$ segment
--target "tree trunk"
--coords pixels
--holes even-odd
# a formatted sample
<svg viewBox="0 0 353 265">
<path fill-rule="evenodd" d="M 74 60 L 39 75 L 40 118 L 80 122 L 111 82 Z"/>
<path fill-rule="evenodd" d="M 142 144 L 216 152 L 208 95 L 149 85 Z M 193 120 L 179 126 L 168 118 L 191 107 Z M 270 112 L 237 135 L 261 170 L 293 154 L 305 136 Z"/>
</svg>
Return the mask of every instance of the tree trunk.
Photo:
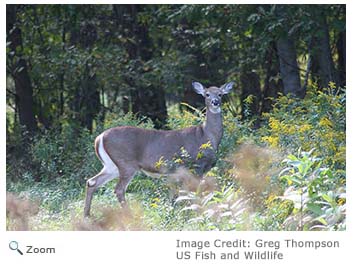
<svg viewBox="0 0 353 265">
<path fill-rule="evenodd" d="M 261 112 L 268 112 L 272 110 L 273 99 L 277 98 L 279 92 L 282 92 L 283 86 L 281 80 L 277 78 L 280 72 L 279 65 L 279 61 L 277 56 L 276 45 L 273 41 L 269 47 L 266 54 L 266 59 L 264 69 L 265 67 L 266 75 L 264 82 L 263 96 Z"/>
<path fill-rule="evenodd" d="M 333 62 L 330 45 L 330 39 L 328 26 L 324 12 L 319 12 L 315 9 L 312 9 L 313 15 L 317 20 L 317 27 L 314 34 L 312 39 L 312 43 L 311 47 L 314 47 L 309 51 L 312 57 L 313 65 L 312 70 L 313 80 L 317 82 L 320 88 L 327 87 L 330 81 L 331 81 L 337 84 L 338 83 L 338 79 L 335 67 Z"/>
<path fill-rule="evenodd" d="M 296 97 L 304 98 L 306 92 L 301 86 L 298 66 L 297 62 L 295 46 L 294 45 L 294 41 L 287 36 L 282 36 L 276 41 L 278 55 L 280 64 L 280 74 L 283 84 L 283 93 L 286 95 L 290 94 Z"/>
<path fill-rule="evenodd" d="M 65 64 L 64 61 L 61 67 L 61 70 L 59 74 L 59 96 L 58 100 L 59 104 L 59 110 L 57 113 L 57 117 L 56 117 L 59 121 L 64 114 L 64 108 L 65 100 L 64 96 L 65 84 Z M 63 53 L 65 53 L 66 45 L 66 22 L 63 22 L 63 27 L 61 36 L 63 45 L 62 49 Z M 59 130 L 61 130 L 63 126 L 59 126 Z"/>
<path fill-rule="evenodd" d="M 136 73 L 140 76 L 146 73 L 152 69 L 143 69 L 144 63 L 147 61 L 152 59 L 154 50 L 152 43 L 148 34 L 148 26 L 140 24 L 138 21 L 138 12 L 142 10 L 142 6 L 138 5 L 114 5 L 113 11 L 116 18 L 116 22 L 123 36 L 134 41 L 129 41 L 125 44 L 130 60 L 136 62 L 133 66 Z M 126 81 L 131 88 L 130 95 L 131 98 L 132 112 L 142 116 L 147 116 L 153 121 L 156 128 L 162 128 L 166 122 L 167 116 L 167 112 L 165 98 L 165 92 L 163 88 L 159 86 L 155 86 L 151 84 L 144 84 L 127 76 Z"/>
<path fill-rule="evenodd" d="M 346 33 L 345 31 L 339 33 L 339 37 L 337 42 L 338 60 L 338 67 L 339 81 L 339 85 L 342 87 L 346 86 Z"/>
<path fill-rule="evenodd" d="M 20 124 L 32 135 L 37 129 L 37 125 L 34 113 L 33 91 L 30 78 L 27 67 L 27 63 L 22 54 L 22 40 L 21 31 L 17 24 L 16 26 L 17 21 L 16 14 L 17 5 L 7 5 L 7 42 L 9 42 L 10 54 L 8 59 L 12 62 L 10 71 L 15 83 L 15 91 L 17 98 L 17 104 Z"/>
<path fill-rule="evenodd" d="M 91 133 L 93 128 L 92 129 L 93 122 L 99 112 L 100 108 L 100 95 L 97 89 L 98 85 L 97 79 L 95 73 L 91 73 L 91 69 L 87 63 L 85 67 L 86 68 L 82 79 L 80 85 L 80 110 L 79 108 L 80 116 L 80 122 L 81 126 L 87 128 Z"/>
</svg>

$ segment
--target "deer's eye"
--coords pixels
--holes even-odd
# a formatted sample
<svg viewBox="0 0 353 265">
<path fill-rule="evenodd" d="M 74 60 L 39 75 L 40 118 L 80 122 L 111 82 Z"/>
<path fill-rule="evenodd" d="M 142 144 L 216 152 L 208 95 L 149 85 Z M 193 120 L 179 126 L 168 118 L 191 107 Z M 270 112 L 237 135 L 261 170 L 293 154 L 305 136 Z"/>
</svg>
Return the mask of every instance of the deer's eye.
<svg viewBox="0 0 353 265">
<path fill-rule="evenodd" d="M 223 94 L 218 94 L 218 97 L 221 97 L 222 95 Z"/>
<path fill-rule="evenodd" d="M 206 93 L 206 97 L 210 97 L 210 94 L 208 93 Z"/>
</svg>

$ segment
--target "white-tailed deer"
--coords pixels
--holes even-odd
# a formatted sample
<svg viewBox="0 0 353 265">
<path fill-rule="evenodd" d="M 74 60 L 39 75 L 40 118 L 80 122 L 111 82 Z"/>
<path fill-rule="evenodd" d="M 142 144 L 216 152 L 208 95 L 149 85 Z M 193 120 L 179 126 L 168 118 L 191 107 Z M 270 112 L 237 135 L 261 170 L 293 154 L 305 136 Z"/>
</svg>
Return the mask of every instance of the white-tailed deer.
<svg viewBox="0 0 353 265">
<path fill-rule="evenodd" d="M 178 130 L 152 130 L 134 127 L 124 126 L 112 128 L 105 131 L 96 138 L 95 143 L 96 154 L 104 166 L 101 172 L 87 181 L 84 215 L 89 217 L 92 198 L 94 192 L 100 186 L 115 178 L 120 177 L 115 189 L 116 196 L 121 204 L 125 203 L 125 193 L 128 185 L 137 171 L 142 171 L 153 175 L 158 174 L 169 176 L 175 171 L 176 167 L 170 167 L 166 166 L 160 161 L 173 161 L 182 151 L 187 153 L 194 167 L 196 174 L 201 177 L 206 172 L 210 170 L 216 161 L 216 153 L 222 137 L 223 131 L 221 108 L 221 100 L 223 95 L 229 93 L 234 83 L 233 82 L 227 83 L 219 88 L 214 86 L 206 88 L 201 84 L 197 82 L 192 83 L 195 92 L 205 97 L 206 113 L 206 119 L 203 124 Z"/>
</svg>

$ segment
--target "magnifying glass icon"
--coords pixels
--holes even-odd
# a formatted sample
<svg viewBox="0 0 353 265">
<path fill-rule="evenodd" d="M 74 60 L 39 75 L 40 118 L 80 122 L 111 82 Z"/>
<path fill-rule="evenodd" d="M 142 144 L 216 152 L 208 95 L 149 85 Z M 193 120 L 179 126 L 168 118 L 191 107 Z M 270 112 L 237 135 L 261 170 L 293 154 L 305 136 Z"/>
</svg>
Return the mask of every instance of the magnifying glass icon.
<svg viewBox="0 0 353 265">
<path fill-rule="evenodd" d="M 18 253 L 22 255 L 23 255 L 22 251 L 20 250 L 19 250 L 18 246 L 18 242 L 16 241 L 11 241 L 9 244 L 9 248 L 12 250 L 17 250 Z"/>
</svg>

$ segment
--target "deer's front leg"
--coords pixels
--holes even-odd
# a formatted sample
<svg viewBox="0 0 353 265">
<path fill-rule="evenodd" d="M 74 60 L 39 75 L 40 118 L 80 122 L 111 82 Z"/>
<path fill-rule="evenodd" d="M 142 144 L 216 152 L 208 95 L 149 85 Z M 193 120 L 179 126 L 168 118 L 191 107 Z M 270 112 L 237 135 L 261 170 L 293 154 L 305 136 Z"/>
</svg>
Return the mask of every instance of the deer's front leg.
<svg viewBox="0 0 353 265">
<path fill-rule="evenodd" d="M 205 150 L 201 152 L 203 153 L 202 154 L 201 158 L 197 159 L 196 162 L 195 170 L 198 176 L 202 177 L 204 174 L 208 172 L 211 168 L 215 166 L 216 162 L 216 153 L 212 150 Z"/>
</svg>

